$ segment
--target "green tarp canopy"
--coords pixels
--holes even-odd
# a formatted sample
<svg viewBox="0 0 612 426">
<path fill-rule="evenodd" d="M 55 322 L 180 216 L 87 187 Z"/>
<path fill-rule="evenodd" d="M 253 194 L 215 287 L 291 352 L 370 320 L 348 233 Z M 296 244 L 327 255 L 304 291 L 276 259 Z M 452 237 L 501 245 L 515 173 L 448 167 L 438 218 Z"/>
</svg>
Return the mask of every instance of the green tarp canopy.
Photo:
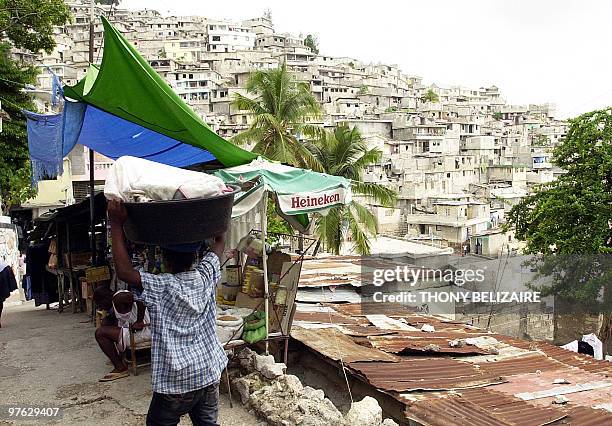
<svg viewBox="0 0 612 426">
<path fill-rule="evenodd" d="M 209 152 L 226 167 L 230 167 L 245 164 L 255 159 L 256 155 L 240 148 L 225 140 L 208 127 L 200 118 L 173 90 L 169 85 L 149 64 L 138 52 L 103 16 L 102 19 L 104 30 L 104 51 L 100 69 L 91 66 L 86 76 L 74 86 L 64 86 L 64 97 L 86 103 L 106 112 L 181 142 L 200 148 Z"/>
</svg>

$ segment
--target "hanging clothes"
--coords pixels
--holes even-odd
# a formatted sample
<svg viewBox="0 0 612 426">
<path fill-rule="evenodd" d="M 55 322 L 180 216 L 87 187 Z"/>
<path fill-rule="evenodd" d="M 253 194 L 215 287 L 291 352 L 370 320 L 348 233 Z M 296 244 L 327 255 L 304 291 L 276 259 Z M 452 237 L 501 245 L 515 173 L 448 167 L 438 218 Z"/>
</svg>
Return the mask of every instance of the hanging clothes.
<svg viewBox="0 0 612 426">
<path fill-rule="evenodd" d="M 0 303 L 3 303 L 9 296 L 11 292 L 17 289 L 17 284 L 13 270 L 10 266 L 1 259 L 0 260 Z"/>
<path fill-rule="evenodd" d="M 26 284 L 29 282 L 31 298 L 35 299 L 35 306 L 57 302 L 59 299 L 57 289 L 57 277 L 46 270 L 46 266 L 50 255 L 48 251 L 49 244 L 38 244 L 29 246 L 26 253 L 26 263 L 27 275 Z M 27 295 L 29 289 L 23 288 Z"/>
</svg>

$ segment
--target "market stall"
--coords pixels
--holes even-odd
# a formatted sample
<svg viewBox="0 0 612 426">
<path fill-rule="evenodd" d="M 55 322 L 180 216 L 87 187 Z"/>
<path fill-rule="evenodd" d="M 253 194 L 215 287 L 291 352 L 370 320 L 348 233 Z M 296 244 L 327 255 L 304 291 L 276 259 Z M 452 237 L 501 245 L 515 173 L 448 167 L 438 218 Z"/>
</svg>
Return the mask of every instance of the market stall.
<svg viewBox="0 0 612 426">
<path fill-rule="evenodd" d="M 70 305 L 73 312 L 84 311 L 87 305 L 89 314 L 94 310 L 89 300 L 82 301 L 82 297 L 87 299 L 88 292 L 82 292 L 81 279 L 85 277 L 89 269 L 96 266 L 92 264 L 89 247 L 90 235 L 90 207 L 89 197 L 79 203 L 64 207 L 45 214 L 35 220 L 35 228 L 31 235 L 26 257 L 27 267 L 26 281 L 30 287 L 24 289 L 29 298 L 34 298 L 38 304 L 47 304 L 59 302 L 58 309 L 61 314 L 66 305 Z M 98 193 L 94 199 L 95 211 L 94 222 L 95 220 L 99 255 L 98 260 L 102 262 L 105 257 L 105 199 L 103 193 Z"/>
<path fill-rule="evenodd" d="M 265 335 L 270 336 L 270 281 L 271 275 L 269 257 L 266 247 L 268 242 L 267 221 L 267 203 L 268 195 L 272 196 L 277 206 L 277 210 L 294 228 L 303 233 L 310 229 L 309 213 L 326 214 L 332 207 L 350 203 L 351 199 L 350 182 L 344 178 L 292 167 L 269 161 L 260 157 L 248 164 L 227 169 L 218 170 L 213 173 L 228 183 L 240 184 L 244 191 L 236 197 L 232 214 L 234 218 L 244 215 L 261 205 L 261 230 L 256 232 L 261 233 L 261 263 L 263 286 L 263 300 L 265 320 Z M 280 281 L 287 276 L 291 266 L 285 271 L 280 270 L 279 282 L 277 288 L 283 288 Z M 288 334 L 289 330 L 281 325 L 280 332 Z M 268 350 L 268 343 L 266 339 L 266 353 Z"/>
</svg>

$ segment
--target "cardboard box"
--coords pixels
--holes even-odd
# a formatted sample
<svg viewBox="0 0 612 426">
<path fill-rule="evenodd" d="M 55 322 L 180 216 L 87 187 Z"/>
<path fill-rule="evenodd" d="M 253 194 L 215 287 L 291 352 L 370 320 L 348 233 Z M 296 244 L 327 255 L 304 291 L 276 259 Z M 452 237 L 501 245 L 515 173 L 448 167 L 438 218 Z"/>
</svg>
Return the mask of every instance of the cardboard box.
<svg viewBox="0 0 612 426">
<path fill-rule="evenodd" d="M 85 274 L 86 280 L 91 283 L 96 283 L 102 281 L 107 281 L 111 279 L 110 271 L 108 266 L 103 266 L 99 267 L 94 267 L 86 269 Z"/>
</svg>

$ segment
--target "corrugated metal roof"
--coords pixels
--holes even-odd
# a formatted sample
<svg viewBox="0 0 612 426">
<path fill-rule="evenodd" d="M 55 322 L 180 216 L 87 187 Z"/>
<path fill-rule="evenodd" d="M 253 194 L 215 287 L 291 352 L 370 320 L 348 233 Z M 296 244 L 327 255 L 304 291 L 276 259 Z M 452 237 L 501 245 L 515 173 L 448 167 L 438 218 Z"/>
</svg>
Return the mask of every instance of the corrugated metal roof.
<svg viewBox="0 0 612 426">
<path fill-rule="evenodd" d="M 599 373 L 608 377 L 612 376 L 612 363 L 605 361 L 596 360 L 590 356 L 573 352 L 546 342 L 538 341 L 530 341 L 522 340 L 502 335 L 494 334 L 493 336 L 499 340 L 519 348 L 540 351 L 550 358 L 569 366 L 580 368 L 585 371 Z"/>
<path fill-rule="evenodd" d="M 589 372 L 599 373 L 607 377 L 612 377 L 612 362 L 596 360 L 590 356 L 573 352 L 544 342 L 537 342 L 537 347 L 548 356 L 558 361 L 571 366 L 576 367 Z"/>
<path fill-rule="evenodd" d="M 590 390 L 583 390 L 575 392 L 563 393 L 571 405 L 591 407 L 599 404 L 603 404 L 612 401 L 612 379 L 602 379 L 602 376 L 598 374 L 585 372 L 577 368 L 571 367 L 565 367 L 564 369 L 543 371 L 539 373 L 524 374 L 511 376 L 507 376 L 508 382 L 495 387 L 498 391 L 525 399 L 520 394 L 526 393 L 531 393 L 543 391 L 570 390 L 579 385 L 584 385 L 600 383 L 609 383 L 610 387 Z M 533 405 L 550 406 L 554 398 L 552 397 L 536 398 L 530 401 Z M 554 384 L 555 379 L 563 379 L 567 381 L 567 384 Z"/>
<path fill-rule="evenodd" d="M 501 360 L 496 362 L 490 362 L 477 364 L 481 371 L 491 374 L 494 374 L 504 376 L 509 376 L 548 370 L 561 370 L 566 368 L 564 365 L 543 355 L 535 354 L 537 355 L 529 355 Z"/>
<path fill-rule="evenodd" d="M 391 330 L 384 330 L 377 327 L 372 326 L 350 325 L 342 326 L 342 332 L 347 335 L 352 336 L 371 336 L 392 335 L 397 333 Z"/>
<path fill-rule="evenodd" d="M 401 362 L 389 364 L 362 362 L 355 362 L 349 363 L 349 367 L 374 386 L 385 391 L 406 392 L 418 390 L 447 390 L 474 387 L 504 382 L 499 376 L 484 373 L 472 365 L 447 358 L 424 358 L 408 359 L 404 358 Z"/>
<path fill-rule="evenodd" d="M 306 312 L 296 311 L 294 315 L 294 321 L 306 321 L 316 323 L 327 323 L 339 325 L 358 325 L 360 324 L 365 325 L 369 324 L 367 320 L 354 318 L 336 313 L 312 312 Z"/>
<path fill-rule="evenodd" d="M 352 374 L 407 405 L 406 416 L 411 419 L 426 425 L 450 426 L 455 425 L 514 425 L 518 426 L 555 425 L 612 425 L 612 413 L 591 407 L 607 404 L 612 397 L 608 388 L 587 390 L 566 395 L 571 402 L 567 405 L 551 404 L 551 397 L 526 401 L 516 398 L 516 394 L 548 390 L 554 378 L 565 378 L 573 383 L 606 381 L 612 374 L 612 364 L 571 352 L 544 342 L 527 341 L 488 332 L 481 329 L 437 316 L 421 314 L 398 304 L 387 303 L 324 305 L 333 308 L 332 319 L 335 328 L 306 330 L 295 326 L 292 335 L 314 350 L 337 362 L 342 357 Z M 399 330 L 383 330 L 386 325 L 372 326 L 365 316 L 374 314 L 385 315 L 420 329 L 423 324 L 434 325 L 434 333 Z M 319 326 L 330 322 L 329 314 L 318 312 L 305 313 L 297 311 L 295 318 Z M 475 345 L 450 348 L 449 341 L 471 339 Z M 425 351 L 435 345 L 440 348 L 432 354 Z"/>
<path fill-rule="evenodd" d="M 450 426 L 463 426 L 467 425 L 474 426 L 514 426 L 514 424 L 507 422 L 500 418 L 492 415 L 483 408 L 459 396 L 450 395 L 445 397 L 432 399 L 428 399 L 416 402 L 406 407 L 405 413 L 407 418 L 417 422 L 425 426 L 443 425 Z"/>
<path fill-rule="evenodd" d="M 380 361 L 375 365 L 382 365 L 399 361 L 399 358 L 376 349 L 364 347 L 355 343 L 352 339 L 341 332 L 332 328 L 313 330 L 309 330 L 299 327 L 293 326 L 291 333 L 292 337 L 314 350 L 331 359 L 337 361 L 343 360 L 343 362 L 347 363 L 359 361 Z"/>
<path fill-rule="evenodd" d="M 498 386 L 488 387 L 459 390 L 452 393 L 429 395 L 414 401 L 407 401 L 406 412 L 406 417 L 427 425 L 468 425 L 472 426 L 489 425 L 539 426 L 550 425 L 612 426 L 612 413 L 600 410 L 583 407 L 568 407 L 558 406 L 538 407 L 514 397 L 497 391 Z M 486 413 L 487 417 L 482 415 Z"/>
<path fill-rule="evenodd" d="M 403 355 L 415 353 L 424 353 L 464 355 L 491 354 L 488 350 L 482 349 L 474 345 L 450 346 L 450 342 L 453 340 L 443 336 L 431 335 L 421 332 L 421 335 L 408 334 L 402 333 L 401 335 L 389 336 L 372 336 L 369 339 L 373 347 L 380 349 L 386 352 Z"/>
<path fill-rule="evenodd" d="M 524 426 L 534 426 L 547 424 L 567 417 L 567 414 L 555 409 L 548 408 L 536 407 L 524 401 L 509 395 L 496 391 L 498 386 L 491 388 L 469 389 L 458 391 L 461 397 L 485 409 L 494 417 L 503 419 L 509 423 Z"/>
<path fill-rule="evenodd" d="M 338 305 L 334 306 L 334 309 L 343 314 L 355 317 L 373 314 L 377 314 L 386 315 L 390 317 L 404 317 L 413 313 L 414 313 L 415 309 L 406 307 L 396 303 L 375 303 L 372 302 L 368 303 L 355 303 Z"/>
<path fill-rule="evenodd" d="M 594 409 L 583 407 L 571 407 L 566 410 L 567 418 L 559 422 L 551 423 L 551 425 L 568 425 L 591 426 L 612 426 L 612 413 L 599 409 Z"/>
</svg>

